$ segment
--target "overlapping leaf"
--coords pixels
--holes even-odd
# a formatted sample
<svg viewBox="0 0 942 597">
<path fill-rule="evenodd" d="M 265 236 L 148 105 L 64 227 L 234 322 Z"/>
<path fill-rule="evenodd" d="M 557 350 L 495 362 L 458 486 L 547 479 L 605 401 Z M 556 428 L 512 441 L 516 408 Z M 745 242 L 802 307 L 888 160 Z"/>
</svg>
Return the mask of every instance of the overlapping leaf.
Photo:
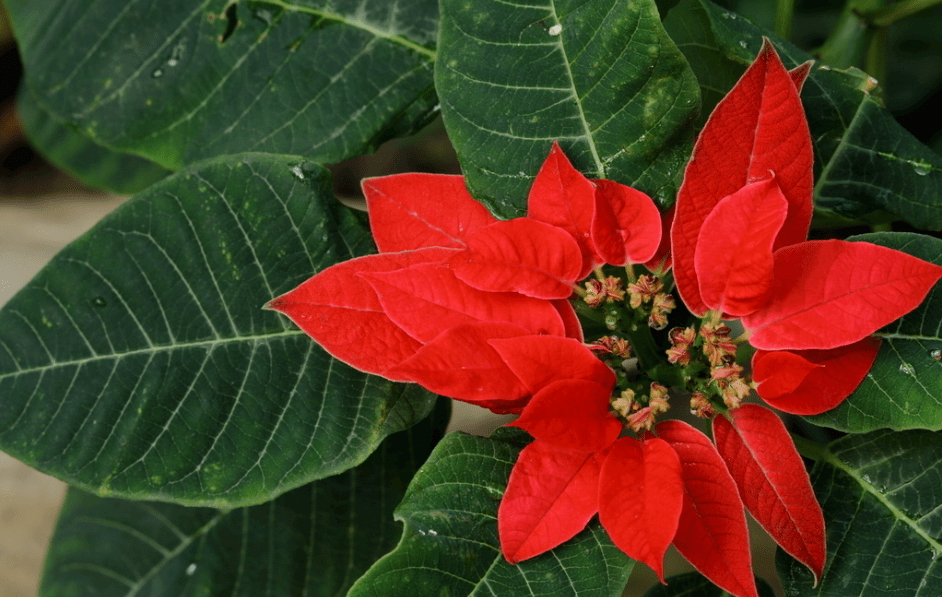
<svg viewBox="0 0 942 597">
<path fill-rule="evenodd" d="M 292 597 L 301 594 L 317 597 L 341 596 L 376 559 L 394 547 L 400 532 L 391 515 L 412 476 L 429 453 L 447 423 L 450 403 L 443 401 L 434 416 L 408 430 L 390 436 L 364 463 L 346 472 L 288 492 L 268 504 L 231 510 L 223 510 L 95 497 L 72 488 L 68 494 L 49 551 L 39 597 L 125 597 L 134 593 L 156 597 L 193 597 L 207 593 L 240 596 Z"/>
<path fill-rule="evenodd" d="M 607 0 L 511 3 L 490 0 L 474 3 L 444 0 L 435 78 L 446 126 L 457 150 L 472 193 L 503 218 L 519 215 L 525 210 L 527 192 L 553 141 L 557 140 L 578 169 L 592 178 L 606 178 L 638 188 L 663 202 L 671 200 L 690 148 L 690 122 L 698 110 L 697 86 L 689 68 L 662 28 L 654 1 Z"/>
<path fill-rule="evenodd" d="M 358 216 L 333 201 L 329 175 L 320 167 L 293 159 L 255 154 L 210 161 L 174 175 L 128 202 L 64 250 L 0 311 L 0 448 L 30 465 L 81 488 L 105 495 L 215 506 L 260 503 L 317 478 L 338 473 L 362 461 L 390 433 L 411 425 L 431 408 L 432 397 L 420 389 L 365 375 L 334 360 L 285 318 L 261 306 L 329 265 L 372 250 L 368 232 Z"/>
<path fill-rule="evenodd" d="M 917 428 L 942 430 L 942 291 L 936 286 L 919 307 L 899 320 L 882 329 L 875 335 L 882 340 L 881 348 L 869 373 L 854 393 L 835 409 L 810 418 L 814 423 L 852 432 L 863 432 L 888 427 L 896 430 Z M 938 265 L 942 265 L 942 240 L 910 233 L 878 233 L 858 236 L 850 239 L 878 244 L 902 251 Z"/>
<path fill-rule="evenodd" d="M 40 107 L 34 94 L 25 85 L 21 88 L 17 108 L 31 145 L 42 153 L 45 158 L 89 185 L 122 194 L 132 194 L 140 191 L 170 174 L 167 169 L 141 157 L 115 152 L 96 144 L 89 138 L 63 125 Z"/>
<path fill-rule="evenodd" d="M 871 93 L 877 83 L 858 70 L 838 71 L 817 63 L 804 86 L 801 96 L 807 115 L 815 148 L 815 206 L 818 213 L 854 220 L 886 220 L 888 212 L 920 228 L 938 230 L 942 227 L 942 159 L 900 126 Z M 684 0 L 670 11 L 664 25 L 689 61 L 704 91 L 704 112 L 708 112 L 731 87 L 761 47 L 763 35 L 772 36 L 744 19 L 705 0 Z M 775 45 L 787 66 L 793 67 L 812 58 L 789 43 L 776 39 Z"/>
<path fill-rule="evenodd" d="M 822 449 L 812 473 L 812 482 L 828 523 L 828 563 L 819 585 L 814 588 L 811 572 L 780 552 L 778 563 L 786 593 L 811 597 L 844 597 L 848 595 L 927 597 L 935 595 L 942 584 L 942 526 L 939 514 L 942 510 L 942 440 L 939 433 L 920 430 L 896 432 L 884 431 L 848 436 Z"/>
<path fill-rule="evenodd" d="M 396 514 L 406 525 L 401 542 L 395 550 L 376 564 L 351 590 L 350 597 L 383 596 L 423 597 L 432 595 L 513 597 L 545 595 L 591 597 L 620 596 L 633 563 L 612 544 L 597 523 L 553 551 L 515 565 L 508 564 L 500 552 L 497 533 L 496 512 L 511 468 L 526 440 L 526 435 L 515 430 L 499 430 L 491 439 L 457 433 L 445 437 L 416 476 Z"/>
<path fill-rule="evenodd" d="M 325 164 L 364 153 L 391 136 L 406 133 L 426 121 L 435 103 L 431 77 L 438 9 L 434 0 L 402 0 L 395 2 L 343 0 L 330 2 L 310 0 L 260 2 L 219 0 L 169 0 L 156 3 L 118 2 L 73 3 L 60 0 L 16 0 L 7 3 L 24 62 L 27 82 L 54 117 L 107 147 L 142 155 L 171 170 L 216 155 L 255 151 L 300 155 Z"/>
</svg>

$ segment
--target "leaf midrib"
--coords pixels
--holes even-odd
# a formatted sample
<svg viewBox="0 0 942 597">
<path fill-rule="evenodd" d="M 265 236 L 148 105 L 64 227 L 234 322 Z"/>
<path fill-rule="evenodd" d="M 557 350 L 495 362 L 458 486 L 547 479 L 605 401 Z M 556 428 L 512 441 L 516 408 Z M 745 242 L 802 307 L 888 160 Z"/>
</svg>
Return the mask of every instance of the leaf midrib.
<svg viewBox="0 0 942 597">
<path fill-rule="evenodd" d="M 0 382 L 16 376 L 44 372 L 55 368 L 81 365 L 115 359 L 121 359 L 144 354 L 144 355 L 175 350 L 204 347 L 216 348 L 216 346 L 240 342 L 251 342 L 266 341 L 303 336 L 304 332 L 300 330 L 287 330 L 277 333 L 249 336 L 240 336 L 173 344 L 152 346 L 120 353 L 101 354 L 86 358 L 63 361 L 56 361 L 46 365 L 0 373 Z"/>
</svg>

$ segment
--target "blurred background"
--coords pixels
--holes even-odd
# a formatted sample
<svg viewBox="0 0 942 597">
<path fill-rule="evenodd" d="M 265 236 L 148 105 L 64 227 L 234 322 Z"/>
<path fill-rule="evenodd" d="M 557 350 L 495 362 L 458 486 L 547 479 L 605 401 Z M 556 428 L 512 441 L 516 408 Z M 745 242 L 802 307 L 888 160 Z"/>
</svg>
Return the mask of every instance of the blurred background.
<svg viewBox="0 0 942 597">
<path fill-rule="evenodd" d="M 58 251 L 126 199 L 90 188 L 52 165 L 33 149 L 16 113 L 15 96 L 23 74 L 13 37 L 0 3 L 0 306 L 21 287 Z M 942 6 L 936 6 L 881 30 L 886 49 L 885 60 L 878 66 L 884 74 L 880 84 L 886 106 L 915 136 L 942 154 L 942 127 L 937 116 L 942 100 Z M 66 486 L 0 453 L 0 597 L 28 597 L 36 594 L 45 551 Z M 386 143 L 377 153 L 334 166 L 336 195 L 354 203 L 360 198 L 359 182 L 363 177 L 410 171 L 460 173 L 458 163 L 439 120 L 414 137 Z M 837 1 L 797 1 L 791 40 L 808 52 L 821 48 L 833 26 L 839 21 L 844 3 Z M 731 0 L 719 3 L 772 30 L 776 3 L 772 0 Z M 459 404 L 454 427 L 485 434 L 503 421 L 482 416 L 483 410 Z M 774 578 L 773 549 L 769 540 L 761 536 L 755 546 L 758 574 L 767 579 Z M 639 566 L 625 595 L 639 596 L 655 581 L 653 574 Z M 669 574 L 689 570 L 676 553 L 670 553 L 667 562 Z"/>
</svg>

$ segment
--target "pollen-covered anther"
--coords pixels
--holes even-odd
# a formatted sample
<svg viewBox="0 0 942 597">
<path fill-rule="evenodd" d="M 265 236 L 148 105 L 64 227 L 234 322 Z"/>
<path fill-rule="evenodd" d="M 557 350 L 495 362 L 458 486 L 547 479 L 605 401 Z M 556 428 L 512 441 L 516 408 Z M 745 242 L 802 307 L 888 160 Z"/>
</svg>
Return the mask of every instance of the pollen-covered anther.
<svg viewBox="0 0 942 597">
<path fill-rule="evenodd" d="M 589 348 L 594 351 L 601 354 L 611 354 L 622 359 L 626 359 L 631 357 L 631 346 L 627 339 L 616 337 L 618 336 L 603 336 L 591 344 Z"/>
<path fill-rule="evenodd" d="M 751 386 L 743 379 L 737 375 L 729 377 L 725 379 L 719 379 L 714 382 L 719 390 L 725 405 L 731 410 L 737 408 L 741 405 L 743 399 L 749 395 L 751 391 Z"/>
<path fill-rule="evenodd" d="M 659 293 L 663 290 L 663 284 L 659 277 L 648 275 L 641 275 L 636 282 L 628 285 L 627 291 L 629 295 L 629 304 L 633 309 L 637 309 L 644 303 L 648 303 Z"/>
<path fill-rule="evenodd" d="M 715 408 L 704 394 L 700 392 L 695 392 L 691 395 L 690 402 L 691 414 L 692 414 L 700 418 L 712 418 L 715 414 Z"/>
<path fill-rule="evenodd" d="M 630 417 L 633 410 L 637 410 L 637 404 L 634 399 L 635 393 L 633 390 L 627 389 L 620 393 L 619 397 L 612 400 L 611 405 L 614 411 L 627 420 Z"/>
<path fill-rule="evenodd" d="M 600 306 L 605 300 L 606 296 L 605 291 L 605 287 L 601 281 L 596 279 L 590 279 L 585 282 L 585 294 L 581 299 L 588 305 L 594 308 Z"/>
<path fill-rule="evenodd" d="M 656 413 L 666 412 L 669 408 L 668 399 L 668 388 L 656 382 L 652 382 L 650 386 L 649 401 L 649 405 L 653 410 Z"/>
<path fill-rule="evenodd" d="M 672 364 L 678 364 L 682 366 L 686 366 L 690 363 L 691 357 L 689 350 L 690 346 L 696 338 L 696 331 L 691 328 L 683 328 L 678 327 L 671 329 L 668 335 L 672 347 L 666 350 L 667 358 L 668 362 Z"/>
<path fill-rule="evenodd" d="M 604 278 L 602 282 L 604 289 L 604 294 L 607 302 L 616 302 L 624 300 L 625 296 L 624 282 L 620 278 L 612 276 Z"/>
<path fill-rule="evenodd" d="M 665 328 L 667 324 L 667 317 L 676 306 L 676 302 L 672 295 L 663 293 L 658 293 L 653 300 L 652 311 L 648 319 L 648 325 L 656 330 L 660 330 Z"/>
<path fill-rule="evenodd" d="M 729 327 L 722 324 L 716 325 L 706 322 L 701 325 L 699 334 L 704 338 L 703 351 L 712 366 L 721 366 L 728 361 L 727 357 L 735 357 L 737 347 L 731 340 L 729 336 L 731 331 Z"/>
</svg>

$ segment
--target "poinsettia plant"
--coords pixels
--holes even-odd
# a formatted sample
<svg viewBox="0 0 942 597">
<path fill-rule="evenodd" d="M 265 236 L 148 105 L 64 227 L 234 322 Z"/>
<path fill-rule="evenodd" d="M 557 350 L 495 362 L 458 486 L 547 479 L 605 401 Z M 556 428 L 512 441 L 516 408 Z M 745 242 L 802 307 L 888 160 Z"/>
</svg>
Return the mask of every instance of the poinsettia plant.
<svg viewBox="0 0 942 597">
<path fill-rule="evenodd" d="M 935 586 L 942 539 L 931 521 L 942 500 L 932 479 L 942 458 L 942 342 L 936 285 L 942 276 L 942 242 L 928 234 L 942 227 L 942 159 L 898 126 L 880 104 L 881 88 L 851 57 L 880 55 L 883 34 L 849 39 L 847 31 L 879 29 L 924 6 L 917 2 L 847 9 L 815 57 L 706 0 L 673 3 L 597 0 L 572 6 L 442 2 L 349 4 L 228 2 L 133 17 L 126 11 L 9 0 L 8 7 L 27 67 L 20 108 L 35 144 L 82 177 L 138 195 L 68 247 L 0 311 L 0 447 L 75 486 L 67 497 L 47 559 L 41 594 L 349 594 L 621 595 L 636 561 L 660 580 L 646 595 L 717 594 L 764 597 L 780 582 L 790 594 L 835 595 L 893 590 L 917 594 Z M 334 163 L 421 128 L 440 109 L 463 174 L 409 172 L 363 179 L 364 211 L 337 202 L 324 163 Z M 487 438 L 445 432 L 447 398 L 515 417 Z M 756 579 L 747 512 L 779 547 L 779 578 Z M 89 50 L 65 61 L 50 45 L 64 36 Z M 672 546 L 696 572 L 672 576 L 664 558 Z M 776 32 L 787 34 L 792 10 L 783 2 Z M 847 237 L 850 225 L 873 226 L 874 233 Z"/>
</svg>

